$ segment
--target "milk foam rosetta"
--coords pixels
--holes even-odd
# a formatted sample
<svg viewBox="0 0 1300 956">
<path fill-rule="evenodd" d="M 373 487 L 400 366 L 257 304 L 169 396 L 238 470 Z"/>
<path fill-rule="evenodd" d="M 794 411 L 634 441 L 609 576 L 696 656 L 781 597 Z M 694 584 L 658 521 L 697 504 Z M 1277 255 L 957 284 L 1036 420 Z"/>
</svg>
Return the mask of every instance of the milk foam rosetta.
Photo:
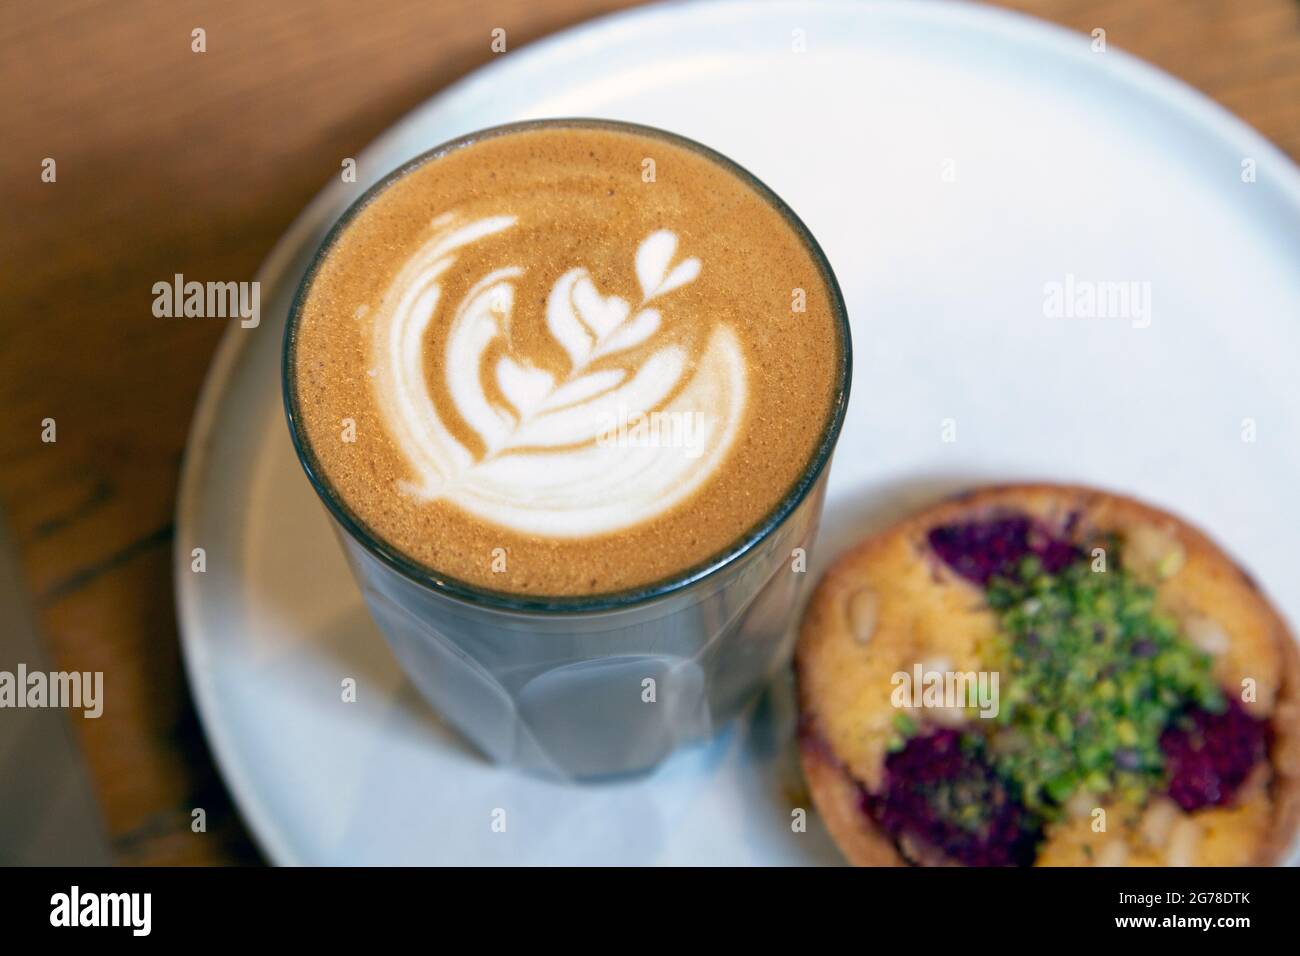
<svg viewBox="0 0 1300 956">
<path fill-rule="evenodd" d="M 332 238 L 301 296 L 289 339 L 297 428 L 329 492 L 373 538 L 439 576 L 497 591 L 548 596 L 608 594 L 667 579 L 725 554 L 766 519 L 804 474 L 836 405 L 841 346 L 833 293 L 807 244 L 780 212 L 743 177 L 703 153 L 657 136 L 604 128 L 559 125 L 489 136 L 421 162 L 372 194 Z M 651 158 L 655 177 L 642 178 Z"/>
<path fill-rule="evenodd" d="M 660 334 L 673 320 L 674 291 L 696 280 L 704 267 L 698 258 L 679 256 L 677 235 L 664 228 L 646 235 L 625 257 L 639 284 L 639 302 L 602 293 L 585 267 L 576 265 L 561 274 L 545 299 L 545 328 L 568 357 L 568 367 L 558 372 L 541 366 L 511 344 L 512 319 L 518 306 L 514 285 L 527 269 L 526 263 L 504 264 L 474 279 L 464 296 L 454 300 L 443 293 L 442 276 L 458 268 L 458 252 L 464 247 L 517 226 L 514 215 L 498 215 L 472 220 L 450 212 L 435 219 L 430 236 L 398 273 L 372 326 L 377 403 L 413 474 L 400 489 L 425 501 L 444 499 L 481 518 L 521 532 L 558 537 L 578 537 L 613 532 L 642 523 L 689 497 L 719 466 L 737 436 L 746 402 L 746 369 L 739 338 L 725 323 L 713 326 L 699 355 Z M 477 449 L 460 442 L 440 416 L 429 388 L 443 389 L 456 412 L 478 437 Z M 425 332 L 436 322 L 448 326 L 443 359 L 434 375 L 426 366 Z"/>
</svg>

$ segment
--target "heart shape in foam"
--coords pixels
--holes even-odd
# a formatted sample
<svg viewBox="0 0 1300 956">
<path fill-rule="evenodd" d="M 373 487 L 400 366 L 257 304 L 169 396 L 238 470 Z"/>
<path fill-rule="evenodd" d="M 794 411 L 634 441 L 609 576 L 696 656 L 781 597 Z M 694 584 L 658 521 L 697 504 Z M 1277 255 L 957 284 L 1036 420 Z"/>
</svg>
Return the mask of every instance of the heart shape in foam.
<svg viewBox="0 0 1300 956">
<path fill-rule="evenodd" d="M 700 261 L 694 257 L 683 260 L 669 272 L 668 268 L 676 251 L 678 242 L 675 234 L 667 230 L 658 230 L 650 235 L 639 246 L 636 255 L 636 271 L 646 301 L 668 292 L 694 280 L 700 272 Z"/>
<path fill-rule="evenodd" d="M 528 418 L 552 392 L 554 385 L 554 378 L 550 373 L 530 365 L 523 365 L 507 355 L 500 358 L 496 368 L 497 382 L 503 394 L 519 414 L 521 418 Z"/>
<path fill-rule="evenodd" d="M 606 297 L 601 295 L 589 277 L 585 275 L 575 283 L 573 291 L 573 302 L 581 321 L 592 331 L 598 343 L 604 339 L 625 321 L 630 311 L 629 304 L 623 299 L 614 295 Z"/>
</svg>

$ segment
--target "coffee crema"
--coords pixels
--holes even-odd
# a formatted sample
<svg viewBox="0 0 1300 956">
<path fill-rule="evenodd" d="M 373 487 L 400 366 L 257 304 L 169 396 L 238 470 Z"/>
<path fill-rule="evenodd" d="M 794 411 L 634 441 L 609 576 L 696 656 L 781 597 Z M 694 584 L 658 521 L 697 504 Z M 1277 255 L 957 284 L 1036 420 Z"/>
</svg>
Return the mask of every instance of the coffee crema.
<svg viewBox="0 0 1300 956">
<path fill-rule="evenodd" d="M 795 228 L 748 180 L 702 152 L 657 135 L 592 124 L 551 124 L 489 134 L 423 162 L 376 191 L 337 233 L 310 276 L 290 340 L 300 436 L 321 477 L 370 533 L 433 573 L 485 589 L 533 597 L 607 594 L 666 580 L 723 553 L 768 516 L 806 471 L 836 404 L 842 345 L 834 298 L 823 272 Z"/>
</svg>

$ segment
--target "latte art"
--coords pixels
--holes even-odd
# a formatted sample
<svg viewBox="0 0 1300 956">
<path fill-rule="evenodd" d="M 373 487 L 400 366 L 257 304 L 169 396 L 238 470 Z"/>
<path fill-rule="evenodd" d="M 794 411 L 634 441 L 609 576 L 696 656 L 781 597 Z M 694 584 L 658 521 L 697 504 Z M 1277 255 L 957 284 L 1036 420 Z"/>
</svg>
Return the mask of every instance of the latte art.
<svg viewBox="0 0 1300 956">
<path fill-rule="evenodd" d="M 286 341 L 291 420 L 328 506 L 388 551 L 444 580 L 498 593 L 547 597 L 611 594 L 655 584 L 712 564 L 757 533 L 798 489 L 844 402 L 843 325 L 827 269 L 796 222 L 757 184 L 713 154 L 669 137 L 583 121 L 551 121 L 543 127 L 494 132 L 423 158 L 368 195 L 330 239 L 302 288 Z M 657 163 L 653 182 L 641 179 L 646 157 Z"/>
<path fill-rule="evenodd" d="M 558 376 L 512 348 L 511 327 L 518 304 L 514 283 L 527 271 L 524 264 L 502 266 L 476 279 L 461 300 L 449 301 L 441 280 L 457 267 L 459 249 L 516 226 L 515 216 L 496 216 L 467 221 L 449 213 L 434 221 L 432 234 L 400 271 L 372 322 L 374 382 L 380 410 L 414 477 L 401 483 L 402 491 L 425 501 L 444 499 L 483 519 L 521 532 L 558 537 L 580 537 L 616 531 L 645 522 L 689 497 L 722 463 L 740 428 L 746 401 L 746 369 L 738 336 L 723 323 L 711 328 L 698 356 L 678 342 L 655 343 L 672 319 L 672 293 L 701 275 L 700 259 L 678 257 L 678 237 L 668 229 L 651 232 L 627 257 L 642 292 L 638 303 L 602 293 L 583 266 L 570 267 L 553 285 L 545 302 L 545 328 L 568 357 L 568 369 Z M 650 421 L 688 421 L 689 441 L 610 441 L 611 424 L 630 417 Z M 478 441 L 475 449 L 457 438 L 432 400 L 429 388 L 441 388 Z M 425 366 L 427 330 L 440 322 L 448 325 L 443 361 L 433 376 Z"/>
</svg>

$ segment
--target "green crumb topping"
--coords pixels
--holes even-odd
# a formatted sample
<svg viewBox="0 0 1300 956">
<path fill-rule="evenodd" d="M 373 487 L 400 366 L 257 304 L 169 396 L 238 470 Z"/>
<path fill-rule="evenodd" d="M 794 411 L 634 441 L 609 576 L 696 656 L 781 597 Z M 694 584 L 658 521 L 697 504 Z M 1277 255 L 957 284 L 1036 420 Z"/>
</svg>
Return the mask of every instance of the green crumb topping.
<svg viewBox="0 0 1300 956">
<path fill-rule="evenodd" d="M 895 714 L 892 720 L 893 731 L 890 736 L 887 745 L 887 751 L 892 753 L 900 750 L 904 747 L 906 740 L 917 732 L 919 726 L 910 716 L 905 713 L 900 712 Z"/>
<path fill-rule="evenodd" d="M 1163 781 L 1164 763 L 1159 737 L 1175 714 L 1192 703 L 1218 713 L 1226 703 L 1211 674 L 1211 658 L 1180 637 L 1175 620 L 1155 609 L 1155 593 L 1116 562 L 1107 571 L 1096 571 L 1082 556 L 1054 574 L 1047 574 L 1036 557 L 1023 558 L 1012 577 L 996 577 L 987 584 L 987 599 L 1000 621 L 993 657 L 1005 673 L 999 712 L 989 738 L 989 751 L 998 770 L 1019 783 L 1026 807 L 1048 819 L 1060 817 L 1064 804 L 1077 792 L 1114 795 L 1138 804 Z"/>
</svg>

